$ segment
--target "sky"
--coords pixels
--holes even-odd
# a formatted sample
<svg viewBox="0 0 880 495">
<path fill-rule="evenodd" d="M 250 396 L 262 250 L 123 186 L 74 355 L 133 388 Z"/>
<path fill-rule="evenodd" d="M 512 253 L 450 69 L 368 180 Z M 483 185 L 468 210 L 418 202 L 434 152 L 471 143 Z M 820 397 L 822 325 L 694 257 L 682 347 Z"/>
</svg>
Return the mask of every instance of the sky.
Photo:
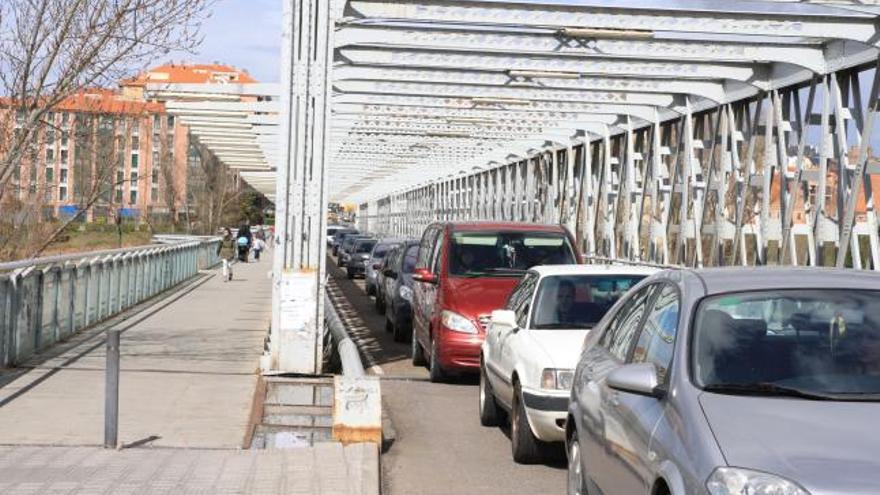
<svg viewBox="0 0 880 495">
<path fill-rule="evenodd" d="M 278 82 L 280 78 L 279 71 L 281 32 L 281 18 L 282 0 L 217 0 L 213 7 L 213 13 L 204 23 L 202 31 L 204 41 L 196 54 L 177 54 L 172 57 L 175 62 L 196 62 L 207 63 L 218 62 L 244 69 L 261 82 Z"/>
</svg>

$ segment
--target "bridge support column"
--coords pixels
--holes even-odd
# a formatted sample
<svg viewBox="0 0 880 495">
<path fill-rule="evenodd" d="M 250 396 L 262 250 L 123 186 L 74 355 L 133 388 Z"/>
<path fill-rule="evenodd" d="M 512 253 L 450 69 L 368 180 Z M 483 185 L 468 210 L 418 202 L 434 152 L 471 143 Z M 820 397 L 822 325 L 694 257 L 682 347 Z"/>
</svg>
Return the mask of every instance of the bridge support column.
<svg viewBox="0 0 880 495">
<path fill-rule="evenodd" d="M 282 51 L 281 157 L 276 192 L 276 236 L 273 269 L 273 314 L 269 348 L 261 364 L 263 371 L 308 374 L 320 374 L 322 369 L 323 300 L 326 246 L 327 176 L 325 158 L 328 154 L 330 94 L 333 38 L 332 20 L 342 14 L 338 10 L 342 3 L 322 0 L 285 0 Z"/>
</svg>

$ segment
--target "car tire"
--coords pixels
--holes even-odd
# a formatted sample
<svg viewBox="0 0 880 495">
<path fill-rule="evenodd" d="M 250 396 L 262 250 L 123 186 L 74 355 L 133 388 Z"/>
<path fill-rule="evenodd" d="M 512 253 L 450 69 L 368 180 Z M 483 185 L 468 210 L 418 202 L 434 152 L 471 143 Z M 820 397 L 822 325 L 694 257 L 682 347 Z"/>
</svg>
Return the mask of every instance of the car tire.
<svg viewBox="0 0 880 495">
<path fill-rule="evenodd" d="M 480 421 L 483 426 L 490 427 L 499 426 L 501 422 L 501 417 L 497 402 L 493 392 L 486 373 L 485 365 L 481 362 L 480 372 L 479 395 L 479 413 Z"/>
<path fill-rule="evenodd" d="M 392 332 L 393 334 L 393 341 L 403 343 L 407 341 L 407 332 L 404 331 L 400 324 L 395 321 Z"/>
<path fill-rule="evenodd" d="M 574 429 L 566 442 L 566 451 L 568 468 L 567 475 L 567 488 L 566 493 L 569 495 L 588 495 L 588 490 L 584 476 L 579 442 L 577 433 Z"/>
<path fill-rule="evenodd" d="M 350 279 L 354 279 L 355 275 L 353 271 L 351 269 L 347 269 L 346 272 L 347 278 Z"/>
<path fill-rule="evenodd" d="M 510 436 L 511 438 L 511 448 L 514 461 L 521 464 L 533 464 L 541 461 L 542 457 L 542 442 L 534 436 L 528 421 L 522 397 L 522 392 L 519 383 L 514 383 L 514 394 L 512 408 Z"/>
<path fill-rule="evenodd" d="M 389 313 L 387 310 L 385 313 L 385 323 L 384 327 L 386 332 L 389 333 L 393 333 L 394 329 L 394 325 L 393 324 L 389 318 Z"/>
<path fill-rule="evenodd" d="M 433 383 L 443 383 L 447 378 L 447 374 L 437 358 L 437 341 L 432 336 L 431 345 L 431 352 L 429 366 L 430 381 Z"/>
<path fill-rule="evenodd" d="M 411 361 L 414 366 L 424 366 L 426 363 L 424 352 L 414 332 L 413 334 L 411 344 Z"/>
<path fill-rule="evenodd" d="M 385 314 L 386 310 L 385 303 L 385 299 L 382 293 L 377 293 L 377 296 L 375 300 L 375 306 L 377 313 L 381 315 Z"/>
</svg>

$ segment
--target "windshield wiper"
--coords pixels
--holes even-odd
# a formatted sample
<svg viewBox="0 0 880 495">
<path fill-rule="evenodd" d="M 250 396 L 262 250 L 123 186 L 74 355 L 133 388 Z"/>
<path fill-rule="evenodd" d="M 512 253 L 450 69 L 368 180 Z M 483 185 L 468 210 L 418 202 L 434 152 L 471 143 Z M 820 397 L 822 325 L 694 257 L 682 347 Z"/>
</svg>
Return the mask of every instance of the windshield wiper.
<svg viewBox="0 0 880 495">
<path fill-rule="evenodd" d="M 493 268 L 489 268 L 484 271 L 488 273 L 511 274 L 520 275 L 527 271 L 523 269 L 514 268 L 498 267 Z"/>
<path fill-rule="evenodd" d="M 709 392 L 726 394 L 745 395 L 777 396 L 792 397 L 814 400 L 842 400 L 837 394 L 826 394 L 801 390 L 801 389 L 783 386 L 767 382 L 757 382 L 755 383 L 727 383 L 706 385 L 702 390 Z"/>
</svg>

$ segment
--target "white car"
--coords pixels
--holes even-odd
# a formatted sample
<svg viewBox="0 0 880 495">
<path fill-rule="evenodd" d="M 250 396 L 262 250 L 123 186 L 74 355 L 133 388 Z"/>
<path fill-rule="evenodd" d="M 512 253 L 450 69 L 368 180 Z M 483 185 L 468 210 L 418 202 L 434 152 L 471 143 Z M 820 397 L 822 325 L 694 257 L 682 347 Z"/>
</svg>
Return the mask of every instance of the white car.
<svg viewBox="0 0 880 495">
<path fill-rule="evenodd" d="M 497 426 L 508 416 L 511 424 L 510 434 L 514 461 L 524 463 L 541 461 L 546 443 L 564 441 L 566 416 L 573 372 L 579 358 L 583 342 L 588 333 L 623 294 L 644 278 L 658 271 L 654 268 L 616 265 L 547 265 L 530 269 L 511 294 L 505 308 L 493 312 L 482 348 L 480 375 L 479 411 L 481 423 L 486 426 Z"/>
</svg>

